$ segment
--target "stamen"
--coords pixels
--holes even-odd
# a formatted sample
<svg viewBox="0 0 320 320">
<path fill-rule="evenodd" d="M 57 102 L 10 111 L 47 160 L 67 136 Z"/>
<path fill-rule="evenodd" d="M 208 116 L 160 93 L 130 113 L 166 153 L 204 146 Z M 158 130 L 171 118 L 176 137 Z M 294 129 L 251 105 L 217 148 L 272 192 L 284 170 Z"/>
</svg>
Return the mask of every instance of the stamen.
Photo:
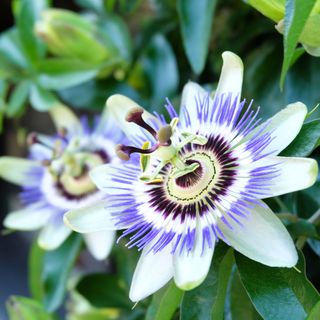
<svg viewBox="0 0 320 320">
<path fill-rule="evenodd" d="M 157 138 L 161 145 L 162 144 L 166 144 L 171 143 L 170 139 L 173 133 L 171 125 L 167 125 L 162 127 L 158 130 L 157 137 Z"/>
<path fill-rule="evenodd" d="M 115 149 L 116 154 L 120 159 L 124 161 L 128 161 L 130 158 L 130 154 L 127 154 L 124 150 L 123 152 L 123 147 L 125 146 L 118 144 Z"/>
<path fill-rule="evenodd" d="M 42 159 L 41 163 L 43 166 L 48 167 L 51 165 L 51 161 L 47 159 L 43 160 Z"/>
<path fill-rule="evenodd" d="M 54 147 L 53 146 L 48 144 L 46 140 L 45 142 L 43 138 L 42 140 L 41 137 L 35 133 L 30 133 L 27 137 L 27 144 L 30 146 L 37 143 L 53 151 L 54 151 Z"/>
<path fill-rule="evenodd" d="M 130 110 L 125 118 L 127 122 L 131 122 L 135 123 L 146 130 L 152 135 L 156 138 L 157 134 L 155 130 L 149 125 L 146 123 L 142 117 L 142 115 L 144 111 L 142 108 L 137 107 Z"/>
<path fill-rule="evenodd" d="M 61 128 L 58 130 L 58 134 L 61 138 L 65 138 L 67 134 L 67 129 L 65 128 Z"/>
<path fill-rule="evenodd" d="M 130 155 L 133 153 L 148 154 L 150 154 L 156 150 L 159 146 L 157 144 L 152 147 L 148 149 L 142 149 L 135 147 L 131 146 L 127 146 L 119 144 L 117 145 L 116 146 L 116 153 L 118 157 L 122 160 L 127 161 L 130 159 Z"/>
</svg>

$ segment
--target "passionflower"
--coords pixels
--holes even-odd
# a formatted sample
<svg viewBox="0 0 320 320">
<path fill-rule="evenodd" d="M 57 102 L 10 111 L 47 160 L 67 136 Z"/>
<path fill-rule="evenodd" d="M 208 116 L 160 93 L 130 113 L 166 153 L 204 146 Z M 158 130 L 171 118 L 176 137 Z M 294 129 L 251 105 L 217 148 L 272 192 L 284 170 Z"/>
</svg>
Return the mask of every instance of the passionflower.
<svg viewBox="0 0 320 320">
<path fill-rule="evenodd" d="M 89 170 L 98 165 L 106 163 L 117 164 L 119 160 L 114 151 L 116 142 L 120 142 L 123 135 L 108 118 L 106 111 L 91 127 L 87 118 L 78 119 L 67 107 L 60 105 L 50 111 L 58 133 L 52 137 L 40 134 L 29 134 L 28 141 L 30 146 L 29 159 L 23 159 L 5 156 L 0 158 L 0 177 L 23 187 L 20 198 L 25 208 L 8 214 L 4 221 L 4 227 L 15 230 L 32 230 L 41 229 L 38 239 L 39 246 L 47 250 L 52 250 L 58 247 L 68 237 L 72 230 L 63 224 L 63 214 L 69 210 L 86 207 L 103 200 L 104 195 L 92 182 L 89 176 Z M 89 249 L 95 258 L 102 259 L 106 257 L 110 250 L 114 241 L 115 231 L 110 231 L 87 233 L 84 238 Z"/>
<path fill-rule="evenodd" d="M 124 130 L 131 143 L 130 145 L 118 145 L 116 150 L 119 157 L 128 161 L 124 164 L 107 164 L 91 170 L 91 176 L 99 189 L 110 195 L 107 206 L 96 210 L 72 210 L 65 215 L 65 221 L 75 230 L 83 233 L 103 230 L 124 229 L 123 236 L 129 237 L 128 248 L 135 246 L 143 252 L 134 272 L 130 293 L 131 301 L 138 301 L 153 293 L 164 285 L 173 277 L 177 286 L 185 290 L 198 286 L 205 278 L 209 270 L 216 242 L 220 239 L 248 257 L 269 266 L 293 267 L 297 261 L 297 253 L 291 237 L 281 222 L 261 199 L 275 196 L 309 187 L 316 181 L 317 165 L 313 159 L 299 158 L 289 158 L 277 156 L 298 134 L 307 113 L 307 107 L 299 102 L 289 105 L 268 121 L 260 124 L 257 112 L 240 100 L 243 72 L 242 59 L 230 52 L 224 52 L 223 57 L 223 66 L 218 86 L 213 97 L 197 84 L 190 82 L 184 87 L 179 117 L 168 99 L 166 106 L 170 119 L 169 123 L 161 116 L 149 114 L 131 100 L 121 95 L 114 95 L 107 100 L 107 106 Z"/>
</svg>

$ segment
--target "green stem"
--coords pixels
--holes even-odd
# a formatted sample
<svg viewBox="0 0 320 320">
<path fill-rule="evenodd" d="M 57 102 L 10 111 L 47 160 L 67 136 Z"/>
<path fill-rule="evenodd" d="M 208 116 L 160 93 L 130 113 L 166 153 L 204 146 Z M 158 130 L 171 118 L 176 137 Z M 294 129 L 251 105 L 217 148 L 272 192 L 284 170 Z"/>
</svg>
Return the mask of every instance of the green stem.
<svg viewBox="0 0 320 320">
<path fill-rule="evenodd" d="M 317 225 L 320 223 L 320 209 L 318 209 L 307 221 L 312 224 L 316 226 Z M 307 237 L 305 236 L 301 236 L 297 239 L 296 244 L 296 245 L 298 249 L 302 249 L 304 246 L 307 240 Z"/>
<path fill-rule="evenodd" d="M 296 247 L 300 250 L 302 250 L 307 240 L 307 237 L 305 236 L 301 236 L 297 239 L 296 243 Z"/>
<path fill-rule="evenodd" d="M 308 222 L 313 223 L 311 224 L 318 225 L 320 222 L 320 209 L 318 209 L 308 220 Z"/>
<path fill-rule="evenodd" d="M 276 214 L 278 218 L 285 220 L 289 220 L 291 222 L 297 222 L 299 219 L 300 218 L 295 215 L 290 213 L 280 213 Z"/>
<path fill-rule="evenodd" d="M 283 212 L 290 212 L 289 208 L 285 205 L 285 203 L 279 198 L 281 197 L 274 197 L 275 200 L 280 207 L 280 210 Z"/>
</svg>

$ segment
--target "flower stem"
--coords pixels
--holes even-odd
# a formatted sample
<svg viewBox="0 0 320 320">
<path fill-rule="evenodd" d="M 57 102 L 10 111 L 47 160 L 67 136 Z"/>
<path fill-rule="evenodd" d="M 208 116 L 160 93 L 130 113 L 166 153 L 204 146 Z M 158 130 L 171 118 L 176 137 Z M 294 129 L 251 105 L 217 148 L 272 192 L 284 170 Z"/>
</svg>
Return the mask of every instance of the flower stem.
<svg viewBox="0 0 320 320">
<path fill-rule="evenodd" d="M 285 205 L 285 203 L 279 198 L 281 197 L 274 197 L 275 200 L 279 206 L 281 211 L 284 212 L 290 212 L 289 208 Z"/>
<path fill-rule="evenodd" d="M 320 209 L 318 209 L 307 221 L 312 224 L 316 226 L 317 225 L 320 223 Z M 297 239 L 296 244 L 296 245 L 298 249 L 302 249 L 304 246 L 308 238 L 305 236 L 301 236 Z"/>
<path fill-rule="evenodd" d="M 289 220 L 291 222 L 297 222 L 299 219 L 299 217 L 293 214 L 289 213 L 279 213 L 277 214 L 276 214 L 278 218 L 285 220 Z"/>
<path fill-rule="evenodd" d="M 320 209 L 318 209 L 308 220 L 308 222 L 313 223 L 311 224 L 318 225 L 320 222 Z"/>
</svg>

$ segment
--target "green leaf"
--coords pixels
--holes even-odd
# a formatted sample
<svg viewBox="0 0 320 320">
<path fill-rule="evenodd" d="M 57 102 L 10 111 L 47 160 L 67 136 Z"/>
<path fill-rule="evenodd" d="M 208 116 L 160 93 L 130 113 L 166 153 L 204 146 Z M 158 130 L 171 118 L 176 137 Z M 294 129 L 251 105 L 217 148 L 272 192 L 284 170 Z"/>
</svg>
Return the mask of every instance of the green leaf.
<svg viewBox="0 0 320 320">
<path fill-rule="evenodd" d="M 125 289 L 123 283 L 121 283 L 121 279 L 113 275 L 102 273 L 104 274 L 91 274 L 84 277 L 77 283 L 76 290 L 93 306 L 99 308 L 122 308 L 129 309 L 132 307 L 132 303 L 130 302 L 128 297 L 128 293 Z"/>
<path fill-rule="evenodd" d="M 104 38 L 109 44 L 109 45 L 114 47 L 119 53 L 124 60 L 128 63 L 130 62 L 132 53 L 132 42 L 130 34 L 127 26 L 125 22 L 118 16 L 114 14 L 108 14 L 104 19 L 100 21 L 98 25 L 103 33 Z"/>
<path fill-rule="evenodd" d="M 46 111 L 54 107 L 58 102 L 58 101 L 54 94 L 40 86 L 36 84 L 31 85 L 30 98 L 30 102 L 33 108 L 37 110 L 38 111 Z"/>
<path fill-rule="evenodd" d="M 40 17 L 41 12 L 48 7 L 48 0 L 22 0 L 17 12 L 16 21 L 22 45 L 26 54 L 32 62 L 36 62 L 40 58 L 44 56 L 45 52 L 45 47 L 41 40 L 37 38 L 34 32 L 34 27 L 35 23 Z"/>
<path fill-rule="evenodd" d="M 105 104 L 106 98 L 107 97 L 115 93 L 126 95 L 138 103 L 142 103 L 141 98 L 133 88 L 126 83 L 113 80 L 114 79 L 103 80 L 99 80 L 95 79 L 77 86 L 68 88 L 63 90 L 58 91 L 61 98 L 65 103 L 79 109 L 92 109 L 101 110 Z"/>
<path fill-rule="evenodd" d="M 301 219 L 295 223 L 291 223 L 287 225 L 287 228 L 293 238 L 297 238 L 301 236 L 303 236 L 313 238 L 320 240 L 320 237 L 318 233 L 315 225 L 311 223 L 306 220 Z"/>
<path fill-rule="evenodd" d="M 88 71 L 69 72 L 65 72 L 60 74 L 50 75 L 46 74 L 42 74 L 38 76 L 38 82 L 41 83 L 42 87 L 46 89 L 57 90 L 65 89 L 88 81 L 95 77 L 97 73 L 97 70 L 86 70 Z"/>
<path fill-rule="evenodd" d="M 281 43 L 276 44 L 269 42 L 255 50 L 251 51 L 248 57 L 245 61 L 246 69 L 244 76 L 243 97 L 253 97 L 255 106 L 261 106 L 260 115 L 266 119 L 282 109 L 289 103 L 300 101 L 304 103 L 311 108 L 317 105 L 320 100 L 320 90 L 318 89 L 320 81 L 320 72 L 318 72 L 320 65 L 320 60 L 306 55 L 302 56 L 288 72 L 284 90 L 281 92 L 277 82 L 280 75 L 279 69 L 281 68 L 281 56 L 278 54 L 281 49 Z M 309 121 L 312 119 L 320 118 L 320 111 L 318 108 L 311 116 Z"/>
<path fill-rule="evenodd" d="M 177 8 L 179 16 L 181 33 L 182 33 L 183 43 L 185 50 L 187 56 L 193 70 L 196 74 L 200 74 L 204 68 L 208 52 L 213 17 L 217 1 L 215 0 L 200 0 L 196 1 L 190 0 L 177 0 Z"/>
<path fill-rule="evenodd" d="M 320 319 L 320 300 L 313 308 L 310 313 L 307 319 L 308 320 L 316 320 Z"/>
<path fill-rule="evenodd" d="M 286 75 L 286 74 L 290 67 L 297 43 L 309 16 L 316 1 L 317 0 L 287 0 L 285 8 L 284 27 L 284 56 L 281 74 L 280 81 L 280 86 L 282 89 Z"/>
<path fill-rule="evenodd" d="M 298 135 L 285 150 L 282 151 L 281 156 L 292 157 L 306 157 L 310 155 L 314 149 L 320 145 L 320 119 L 317 119 L 303 125 Z"/>
<path fill-rule="evenodd" d="M 42 274 L 43 264 L 43 260 L 45 252 L 44 250 L 40 248 L 37 242 L 37 240 L 35 240 L 32 245 L 29 255 L 28 268 L 28 280 L 29 288 L 31 295 L 34 299 L 38 301 L 42 301 L 44 294 L 42 280 L 40 275 Z"/>
<path fill-rule="evenodd" d="M 256 309 L 265 320 L 281 320 L 285 319 L 296 320 L 304 320 L 320 297 L 318 293 L 306 277 L 305 270 L 305 262 L 302 253 L 299 253 L 299 260 L 297 266 L 301 273 L 292 268 L 278 268 L 265 266 L 247 258 L 236 252 L 236 262 L 240 275 L 242 281 Z"/>
<path fill-rule="evenodd" d="M 233 254 L 231 249 L 226 245 L 220 242 L 216 247 L 212 262 L 212 264 L 208 275 L 204 282 L 198 287 L 193 290 L 189 291 L 184 294 L 181 306 L 181 319 L 186 320 L 194 320 L 199 319 L 203 320 L 210 319 L 223 319 L 225 299 L 228 282 L 229 277 L 233 263 Z"/>
<path fill-rule="evenodd" d="M 104 10 L 103 0 L 75 0 L 76 3 L 82 7 L 86 9 L 93 10 L 97 12 L 98 13 L 102 13 Z"/>
<path fill-rule="evenodd" d="M 6 110 L 6 115 L 9 117 L 13 117 L 17 115 L 23 109 L 26 104 L 30 89 L 30 82 L 28 81 L 23 81 L 19 83 L 11 94 L 8 102 L 8 106 Z"/>
<path fill-rule="evenodd" d="M 183 295 L 183 291 L 176 287 L 176 286 L 172 280 L 168 285 L 156 292 L 153 296 L 152 301 L 148 308 L 145 320 L 171 320 L 174 314 L 180 303 L 181 299 Z"/>
<path fill-rule="evenodd" d="M 44 288 L 44 305 L 49 312 L 56 310 L 62 304 L 66 291 L 66 286 L 72 266 L 73 266 L 80 250 L 82 242 L 82 237 L 78 234 L 72 234 L 57 250 L 46 252 L 44 256 L 44 263 L 42 277 Z"/>
<path fill-rule="evenodd" d="M 313 150 L 319 146 L 320 136 L 320 119 L 316 119 L 303 125 L 297 137 L 290 143 L 288 147 L 281 152 L 281 156 L 288 157 L 306 157 L 310 155 Z"/>
<path fill-rule="evenodd" d="M 49 59 L 43 59 L 37 63 L 38 76 L 37 80 L 43 88 L 48 89 L 59 90 L 74 86 L 90 80 L 96 76 L 98 71 L 98 66 L 94 65 L 70 58 L 51 58 Z"/>
<path fill-rule="evenodd" d="M 315 239 L 309 239 L 307 240 L 309 247 L 310 245 L 310 247 L 314 252 L 316 254 L 319 256 L 320 256 L 320 241 Z"/>
<path fill-rule="evenodd" d="M 4 63 L 10 64 L 12 69 L 15 68 L 27 68 L 28 64 L 27 58 L 24 56 L 20 39 L 16 28 L 13 28 L 1 34 L 0 39 L 0 54 L 2 62 L 1 64 Z"/>
<path fill-rule="evenodd" d="M 152 94 L 151 103 L 156 106 L 154 109 L 159 109 L 159 105 L 164 105 L 165 101 L 165 97 L 172 97 L 176 92 L 179 80 L 178 68 L 175 56 L 172 49 L 166 39 L 161 35 L 159 34 L 153 37 L 149 45 L 146 49 L 145 54 L 142 59 L 142 63 L 147 79 L 150 84 Z"/>
<path fill-rule="evenodd" d="M 7 107 L 6 102 L 6 96 L 8 92 L 9 88 L 9 84 L 4 79 L 0 79 L 0 133 L 2 133 L 3 127 L 3 122 L 5 111 Z"/>
<path fill-rule="evenodd" d="M 41 85 L 45 89 L 59 90 L 71 87 L 82 83 L 90 80 L 96 76 L 99 68 L 99 66 L 93 65 L 89 63 L 85 63 L 81 61 L 69 58 L 53 58 L 41 60 L 37 64 L 38 76 L 37 80 Z"/>
<path fill-rule="evenodd" d="M 18 296 L 13 296 L 7 301 L 6 306 L 10 320 L 53 320 L 53 317 L 43 309 L 43 307 L 40 303 L 29 298 L 22 297 Z"/>
<path fill-rule="evenodd" d="M 121 241 L 119 245 L 114 247 L 113 251 L 115 255 L 115 259 L 118 277 L 122 279 L 125 283 L 128 290 L 130 289 L 133 274 L 137 264 L 140 255 L 137 250 L 127 250 L 129 249 L 123 245 L 125 241 Z"/>
<path fill-rule="evenodd" d="M 232 273 L 228 290 L 226 307 L 225 314 L 226 312 L 225 320 L 260 320 L 262 319 L 255 309 L 240 279 L 239 273 L 235 267 Z"/>
</svg>

